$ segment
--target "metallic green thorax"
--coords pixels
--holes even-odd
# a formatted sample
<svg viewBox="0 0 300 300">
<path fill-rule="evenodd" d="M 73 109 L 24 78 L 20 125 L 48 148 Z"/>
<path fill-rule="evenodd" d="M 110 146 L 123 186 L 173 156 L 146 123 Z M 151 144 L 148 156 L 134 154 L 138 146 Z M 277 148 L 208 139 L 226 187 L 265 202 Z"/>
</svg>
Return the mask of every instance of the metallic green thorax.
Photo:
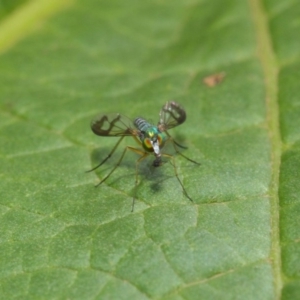
<svg viewBox="0 0 300 300">
<path fill-rule="evenodd" d="M 167 136 L 164 132 L 160 132 L 158 128 L 155 126 L 149 123 L 145 120 L 141 118 L 136 118 L 134 122 L 134 124 L 140 132 L 139 136 L 138 136 L 142 144 L 144 149 L 148 152 L 153 152 L 154 150 L 155 155 L 160 157 L 160 150 L 164 145 L 168 137 Z"/>
</svg>

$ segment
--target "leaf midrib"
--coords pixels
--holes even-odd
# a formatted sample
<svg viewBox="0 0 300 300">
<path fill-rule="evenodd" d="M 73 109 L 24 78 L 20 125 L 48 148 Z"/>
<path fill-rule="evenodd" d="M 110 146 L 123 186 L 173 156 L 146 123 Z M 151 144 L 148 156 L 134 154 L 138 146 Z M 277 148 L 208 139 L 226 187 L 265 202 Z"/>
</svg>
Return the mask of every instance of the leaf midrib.
<svg viewBox="0 0 300 300">
<path fill-rule="evenodd" d="M 249 0 L 249 4 L 255 29 L 257 48 L 257 55 L 261 63 L 264 76 L 266 111 L 266 124 L 270 142 L 271 150 L 270 154 L 271 162 L 271 181 L 269 187 L 269 191 L 271 210 L 271 247 L 270 256 L 272 263 L 274 278 L 275 298 L 280 300 L 282 286 L 281 265 L 281 255 L 279 225 L 279 197 L 278 193 L 282 143 L 280 131 L 279 120 L 278 93 L 278 77 L 279 69 L 272 43 L 272 38 L 270 33 L 268 16 L 265 8 L 260 0 Z"/>
</svg>

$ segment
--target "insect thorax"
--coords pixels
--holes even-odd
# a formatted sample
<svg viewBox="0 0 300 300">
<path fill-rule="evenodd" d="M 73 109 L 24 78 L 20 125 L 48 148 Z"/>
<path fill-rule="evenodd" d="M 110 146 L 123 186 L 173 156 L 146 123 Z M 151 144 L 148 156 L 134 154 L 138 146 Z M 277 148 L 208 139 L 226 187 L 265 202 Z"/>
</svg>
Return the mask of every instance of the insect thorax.
<svg viewBox="0 0 300 300">
<path fill-rule="evenodd" d="M 139 136 L 138 136 L 142 144 L 144 149 L 149 152 L 153 152 L 154 151 L 153 147 L 153 143 L 158 143 L 160 149 L 161 148 L 163 147 L 167 137 L 165 133 L 159 131 L 159 129 L 155 126 L 149 123 L 145 120 L 141 118 L 136 118 L 134 122 L 134 124 L 140 132 Z"/>
</svg>

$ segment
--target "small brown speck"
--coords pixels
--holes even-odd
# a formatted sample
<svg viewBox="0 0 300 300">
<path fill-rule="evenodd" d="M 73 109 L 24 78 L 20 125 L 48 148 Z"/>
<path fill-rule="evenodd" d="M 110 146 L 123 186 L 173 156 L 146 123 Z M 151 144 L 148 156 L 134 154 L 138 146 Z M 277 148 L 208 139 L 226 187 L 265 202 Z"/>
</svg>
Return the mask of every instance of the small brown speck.
<svg viewBox="0 0 300 300">
<path fill-rule="evenodd" d="M 208 76 L 203 79 L 203 83 L 207 86 L 209 87 L 213 87 L 217 85 L 223 81 L 226 74 L 224 73 L 226 72 L 219 72 L 221 73 L 216 73 Z"/>
</svg>

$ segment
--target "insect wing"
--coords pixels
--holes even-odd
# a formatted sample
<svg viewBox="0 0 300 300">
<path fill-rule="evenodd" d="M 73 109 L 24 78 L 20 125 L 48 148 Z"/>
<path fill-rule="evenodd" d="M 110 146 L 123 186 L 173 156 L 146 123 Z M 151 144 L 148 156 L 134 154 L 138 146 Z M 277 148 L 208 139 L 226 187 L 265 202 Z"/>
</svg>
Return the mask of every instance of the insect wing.
<svg viewBox="0 0 300 300">
<path fill-rule="evenodd" d="M 160 117 L 158 125 L 159 130 L 162 132 L 166 130 L 170 129 L 183 123 L 186 119 L 186 113 L 182 106 L 177 103 L 173 101 L 168 101 L 162 108 L 159 115 Z"/>
<path fill-rule="evenodd" d="M 134 127 L 130 119 L 117 113 L 113 114 L 101 115 L 94 118 L 91 123 L 91 128 L 93 132 L 97 135 L 102 136 L 124 136 L 137 135 L 137 131 Z"/>
</svg>

